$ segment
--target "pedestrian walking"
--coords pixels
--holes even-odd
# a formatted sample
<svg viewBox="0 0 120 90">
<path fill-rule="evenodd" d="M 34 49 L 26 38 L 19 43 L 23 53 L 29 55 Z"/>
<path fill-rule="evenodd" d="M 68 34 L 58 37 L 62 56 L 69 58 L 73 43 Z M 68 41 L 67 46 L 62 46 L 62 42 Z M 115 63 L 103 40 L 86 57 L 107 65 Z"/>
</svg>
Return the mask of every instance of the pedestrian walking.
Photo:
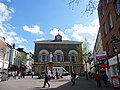
<svg viewBox="0 0 120 90">
<path fill-rule="evenodd" d="M 18 75 L 18 79 L 20 79 L 22 75 L 21 70 Z"/>
<path fill-rule="evenodd" d="M 12 73 L 13 78 L 16 79 L 15 72 L 14 70 Z"/>
<path fill-rule="evenodd" d="M 32 74 L 32 79 L 34 75 L 34 71 L 32 71 L 31 76 Z"/>
<path fill-rule="evenodd" d="M 101 82 L 101 77 L 99 73 L 97 72 L 95 76 L 96 84 L 97 82 L 97 87 L 101 87 L 101 83 L 100 80 Z"/>
<path fill-rule="evenodd" d="M 47 82 L 49 88 L 50 86 L 50 85 L 48 81 L 49 81 L 49 79 L 47 73 L 45 73 L 44 82 L 44 84 L 42 88 L 45 88 Z"/>
<path fill-rule="evenodd" d="M 75 85 L 76 76 L 76 72 L 74 70 L 71 74 L 71 79 L 72 85 Z"/>
<path fill-rule="evenodd" d="M 105 72 L 102 76 L 102 79 L 106 88 L 107 88 L 108 78 L 108 77 Z"/>
<path fill-rule="evenodd" d="M 26 72 L 24 71 L 22 73 L 24 79 L 25 77 Z"/>
<path fill-rule="evenodd" d="M 56 79 L 60 79 L 58 77 L 58 73 L 56 69 L 55 77 L 56 75 Z"/>
<path fill-rule="evenodd" d="M 49 81 L 50 81 L 52 74 L 51 75 L 51 70 L 48 70 L 48 77 Z"/>
</svg>

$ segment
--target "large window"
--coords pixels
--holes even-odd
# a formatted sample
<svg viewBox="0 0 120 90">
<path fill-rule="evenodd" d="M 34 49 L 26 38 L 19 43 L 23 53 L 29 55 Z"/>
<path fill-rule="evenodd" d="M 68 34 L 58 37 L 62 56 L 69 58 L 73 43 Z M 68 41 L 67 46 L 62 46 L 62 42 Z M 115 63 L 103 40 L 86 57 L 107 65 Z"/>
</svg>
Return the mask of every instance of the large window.
<svg viewBox="0 0 120 90">
<path fill-rule="evenodd" d="M 74 55 L 72 56 L 71 57 L 72 62 L 75 62 L 75 56 Z"/>
<path fill-rule="evenodd" d="M 56 50 L 54 53 L 54 61 L 56 62 L 60 62 L 64 61 L 64 55 L 62 51 L 60 50 Z"/>
<path fill-rule="evenodd" d="M 109 0 L 105 0 L 106 8 L 108 5 Z"/>
<path fill-rule="evenodd" d="M 58 62 L 61 61 L 61 57 L 60 59 L 61 55 L 59 54 L 57 54 L 57 60 Z"/>
<path fill-rule="evenodd" d="M 107 34 L 107 27 L 105 22 L 103 26 L 104 32 L 105 37 Z"/>
<path fill-rule="evenodd" d="M 69 61 L 74 62 L 78 61 L 77 60 L 77 54 L 78 56 L 77 51 L 73 50 L 70 50 L 68 54 L 69 54 L 69 58 L 68 56 Z"/>
<path fill-rule="evenodd" d="M 114 28 L 113 27 L 113 22 L 111 13 L 110 12 L 108 16 L 110 29 Z"/>
<path fill-rule="evenodd" d="M 38 61 L 39 62 L 44 62 L 48 61 L 49 52 L 46 50 L 42 50 L 39 52 Z"/>
<path fill-rule="evenodd" d="M 102 8 L 101 11 L 102 19 L 104 15 L 104 8 Z"/>
<path fill-rule="evenodd" d="M 42 57 L 42 58 L 43 63 L 46 59 L 46 55 L 43 54 Z"/>
<path fill-rule="evenodd" d="M 120 15 L 120 0 L 115 0 L 116 13 L 119 15 Z"/>
<path fill-rule="evenodd" d="M 45 54 L 41 54 L 40 56 L 39 54 L 38 61 L 40 62 L 44 62 L 48 60 L 48 56 Z"/>
</svg>

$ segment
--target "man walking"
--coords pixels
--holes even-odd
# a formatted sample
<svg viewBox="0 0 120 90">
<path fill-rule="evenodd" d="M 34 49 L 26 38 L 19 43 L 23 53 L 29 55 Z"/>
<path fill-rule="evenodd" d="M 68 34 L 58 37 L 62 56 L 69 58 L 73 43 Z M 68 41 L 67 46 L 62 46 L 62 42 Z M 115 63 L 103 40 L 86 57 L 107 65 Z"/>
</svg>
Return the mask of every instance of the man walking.
<svg viewBox="0 0 120 90">
<path fill-rule="evenodd" d="M 108 77 L 105 72 L 102 77 L 102 79 L 104 83 L 106 88 L 107 88 L 107 85 Z"/>
<path fill-rule="evenodd" d="M 49 88 L 50 86 L 49 82 L 48 84 L 49 79 L 47 73 L 45 73 L 44 84 L 42 88 L 45 88 L 47 82 Z"/>
<path fill-rule="evenodd" d="M 32 79 L 34 75 L 34 71 L 32 71 L 31 75 L 32 73 Z"/>
<path fill-rule="evenodd" d="M 72 85 L 75 85 L 76 73 L 74 70 L 71 74 L 71 79 Z"/>
</svg>

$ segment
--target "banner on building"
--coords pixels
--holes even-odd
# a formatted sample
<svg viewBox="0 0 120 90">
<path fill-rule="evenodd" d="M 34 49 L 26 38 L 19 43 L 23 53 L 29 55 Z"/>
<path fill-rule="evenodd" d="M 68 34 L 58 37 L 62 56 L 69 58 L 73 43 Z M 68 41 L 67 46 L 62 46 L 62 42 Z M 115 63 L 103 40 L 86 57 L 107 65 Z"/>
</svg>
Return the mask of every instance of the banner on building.
<svg viewBox="0 0 120 90">
<path fill-rule="evenodd" d="M 107 58 L 106 51 L 102 51 L 104 52 L 97 52 L 96 55 L 96 60 L 106 60 Z"/>
</svg>

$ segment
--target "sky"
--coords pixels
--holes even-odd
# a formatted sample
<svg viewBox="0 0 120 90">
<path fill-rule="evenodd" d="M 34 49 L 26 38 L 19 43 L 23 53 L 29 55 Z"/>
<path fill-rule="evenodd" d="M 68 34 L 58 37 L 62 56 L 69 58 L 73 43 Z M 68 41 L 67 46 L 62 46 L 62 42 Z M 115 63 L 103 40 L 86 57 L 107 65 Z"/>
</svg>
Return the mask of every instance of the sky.
<svg viewBox="0 0 120 90">
<path fill-rule="evenodd" d="M 54 40 L 55 35 L 57 35 L 59 30 L 59 34 L 62 35 L 62 39 L 64 40 L 68 40 L 84 42 L 84 39 L 85 37 L 90 44 L 90 50 L 92 51 L 94 47 L 95 42 L 99 27 L 99 23 L 97 11 L 96 11 L 91 15 L 87 15 L 80 12 L 84 11 L 86 6 L 88 2 L 88 0 L 81 0 L 81 1 L 78 6 L 76 5 L 75 4 L 73 10 L 68 4 L 70 0 L 0 0 L 0 36 L 4 37 L 7 39 L 5 41 L 11 45 L 14 43 L 15 43 L 16 48 L 24 48 L 24 51 L 34 53 L 34 45 L 35 47 L 34 41 L 45 40 Z"/>
</svg>

